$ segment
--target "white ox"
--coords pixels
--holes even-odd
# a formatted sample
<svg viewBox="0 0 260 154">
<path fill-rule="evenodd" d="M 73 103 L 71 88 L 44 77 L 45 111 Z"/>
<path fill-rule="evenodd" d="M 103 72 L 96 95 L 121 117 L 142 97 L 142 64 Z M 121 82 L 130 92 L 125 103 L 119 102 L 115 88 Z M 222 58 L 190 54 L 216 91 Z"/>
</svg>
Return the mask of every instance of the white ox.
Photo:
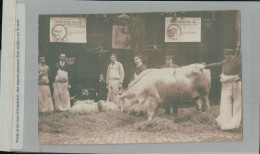
<svg viewBox="0 0 260 154">
<path fill-rule="evenodd" d="M 171 68 L 161 69 L 149 69 L 144 71 L 140 74 L 138 78 L 133 81 L 122 95 L 117 97 L 116 104 L 120 105 L 121 111 L 138 112 L 142 111 L 148 113 L 148 122 L 152 119 L 154 112 L 158 106 L 169 105 L 177 104 L 181 102 L 196 101 L 197 105 L 201 109 L 201 103 L 204 111 L 210 108 L 208 96 L 210 91 L 211 79 L 210 74 L 210 70 L 202 69 L 203 64 L 192 64 L 190 65 L 175 69 Z"/>
</svg>

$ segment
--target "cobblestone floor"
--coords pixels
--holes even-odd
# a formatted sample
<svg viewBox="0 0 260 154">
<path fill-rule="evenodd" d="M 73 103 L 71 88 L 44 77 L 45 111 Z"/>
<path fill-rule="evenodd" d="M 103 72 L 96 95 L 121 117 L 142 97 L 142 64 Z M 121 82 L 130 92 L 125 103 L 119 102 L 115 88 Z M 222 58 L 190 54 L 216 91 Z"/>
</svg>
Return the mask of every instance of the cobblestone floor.
<svg viewBox="0 0 260 154">
<path fill-rule="evenodd" d="M 185 134 L 176 132 L 172 133 L 165 133 L 143 132 L 133 132 L 117 131 L 119 132 L 96 133 L 92 133 L 90 134 L 86 132 L 82 132 L 71 134 L 59 134 L 51 133 L 39 132 L 39 144 L 115 144 L 138 143 L 157 143 L 178 142 L 198 142 L 221 141 L 235 141 L 242 140 L 242 133 L 221 132 L 209 133 L 205 133 Z"/>
</svg>

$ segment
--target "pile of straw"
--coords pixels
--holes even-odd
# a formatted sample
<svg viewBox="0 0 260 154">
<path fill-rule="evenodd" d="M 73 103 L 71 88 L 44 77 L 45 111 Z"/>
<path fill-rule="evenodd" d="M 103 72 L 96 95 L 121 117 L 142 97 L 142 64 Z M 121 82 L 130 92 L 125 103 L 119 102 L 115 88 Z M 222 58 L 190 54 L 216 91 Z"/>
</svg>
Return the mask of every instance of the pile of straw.
<svg viewBox="0 0 260 154">
<path fill-rule="evenodd" d="M 171 131 L 175 132 L 192 133 L 207 131 L 217 131 L 216 117 L 219 113 L 218 107 L 213 107 L 210 112 L 197 112 L 195 108 L 183 109 L 179 109 L 179 116 L 168 115 L 170 116 L 165 115 L 163 109 L 154 115 L 153 120 L 148 123 L 147 120 L 147 114 L 139 116 L 124 114 L 119 111 L 115 111 L 95 113 L 82 114 L 78 113 L 64 112 L 55 112 L 49 113 L 39 114 L 39 131 L 45 132 L 56 133 L 72 133 L 86 130 L 91 133 L 98 132 L 115 131 L 119 130 L 134 131 L 160 132 Z"/>
</svg>

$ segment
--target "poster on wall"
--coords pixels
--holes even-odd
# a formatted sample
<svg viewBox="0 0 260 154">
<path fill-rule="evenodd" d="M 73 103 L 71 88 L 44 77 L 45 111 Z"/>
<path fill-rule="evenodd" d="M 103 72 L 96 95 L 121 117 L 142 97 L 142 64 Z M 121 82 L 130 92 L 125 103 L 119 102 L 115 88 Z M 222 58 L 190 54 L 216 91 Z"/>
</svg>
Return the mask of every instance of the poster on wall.
<svg viewBox="0 0 260 154">
<path fill-rule="evenodd" d="M 201 18 L 177 18 L 173 22 L 172 17 L 166 17 L 165 20 L 165 42 L 201 42 Z"/>
<path fill-rule="evenodd" d="M 128 26 L 118 25 L 113 25 L 112 36 L 112 48 L 117 49 L 130 49 L 130 33 L 129 28 Z"/>
<path fill-rule="evenodd" d="M 87 38 L 86 18 L 68 18 L 62 17 L 64 18 L 58 17 L 51 17 L 50 20 L 50 42 L 56 42 L 75 43 L 87 43 Z"/>
</svg>

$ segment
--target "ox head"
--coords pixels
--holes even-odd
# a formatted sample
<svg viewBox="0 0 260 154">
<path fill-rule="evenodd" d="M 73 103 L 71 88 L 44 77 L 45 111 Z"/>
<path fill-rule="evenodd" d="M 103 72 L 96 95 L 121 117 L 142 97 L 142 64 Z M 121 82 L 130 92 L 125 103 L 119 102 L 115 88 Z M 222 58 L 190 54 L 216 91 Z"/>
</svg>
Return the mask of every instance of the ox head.
<svg viewBox="0 0 260 154">
<path fill-rule="evenodd" d="M 122 90 L 120 91 L 116 94 L 114 101 L 116 102 L 114 102 L 119 108 L 121 112 L 125 111 L 124 95 L 124 93 L 125 91 Z"/>
<path fill-rule="evenodd" d="M 144 103 L 139 103 L 138 101 L 129 99 L 129 96 L 128 98 L 124 97 L 122 97 L 119 101 L 119 107 L 121 112 L 126 113 L 131 113 L 138 114 L 145 111 L 145 107 Z"/>
<path fill-rule="evenodd" d="M 139 113 L 144 110 L 142 109 L 144 108 L 142 103 L 139 102 L 142 102 L 142 98 L 136 98 L 136 94 L 132 93 L 134 91 L 127 91 L 122 95 L 121 96 L 118 102 L 121 112 L 134 113 Z"/>
<path fill-rule="evenodd" d="M 126 98 L 125 100 L 125 98 L 121 96 L 117 96 L 117 105 L 118 105 L 121 112 L 126 112 L 130 110 L 128 110 L 131 105 L 130 106 L 129 100 L 128 102 Z"/>
<path fill-rule="evenodd" d="M 135 102 L 131 101 L 131 97 L 130 99 L 128 94 L 127 96 L 129 97 L 127 97 L 123 95 L 117 95 L 115 101 L 116 99 L 116 104 L 117 104 L 121 112 L 126 112 L 130 113 L 131 112 L 135 109 L 138 109 L 136 107 L 137 102 Z"/>
</svg>

